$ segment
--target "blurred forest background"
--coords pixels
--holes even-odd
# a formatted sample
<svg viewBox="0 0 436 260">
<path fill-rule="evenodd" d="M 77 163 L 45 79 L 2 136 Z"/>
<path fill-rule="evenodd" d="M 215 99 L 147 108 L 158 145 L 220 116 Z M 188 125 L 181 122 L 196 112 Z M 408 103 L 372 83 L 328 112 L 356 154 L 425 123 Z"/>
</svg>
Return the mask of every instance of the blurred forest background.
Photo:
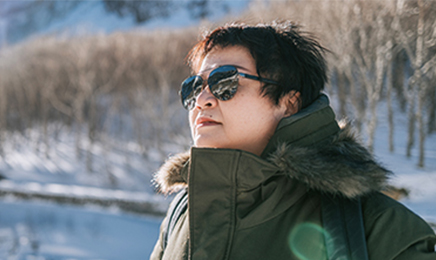
<svg viewBox="0 0 436 260">
<path fill-rule="evenodd" d="M 104 169 L 94 167 L 95 149 L 102 146 L 106 155 L 117 149 L 130 149 L 129 144 L 135 143 L 134 154 L 142 157 L 145 163 L 157 154 L 161 163 L 168 155 L 189 148 L 190 140 L 187 113 L 181 106 L 178 94 L 180 82 L 191 73 L 184 63 L 184 58 L 203 30 L 212 29 L 226 21 L 241 21 L 252 24 L 280 19 L 289 19 L 303 25 L 303 30 L 311 32 L 332 52 L 327 54 L 330 82 L 326 91 L 334 100 L 338 117 L 352 119 L 357 128 L 365 137 L 368 146 L 373 150 L 375 130 L 381 114 L 389 120 L 389 146 L 392 152 L 396 147 L 393 136 L 396 127 L 408 127 L 406 155 L 410 156 L 413 148 L 419 152 L 418 167 L 425 167 L 425 146 L 435 145 L 426 143 L 426 137 L 436 132 L 436 0 L 337 1 L 252 1 L 238 15 L 212 23 L 205 20 L 200 25 L 166 30 L 132 30 L 107 34 L 49 34 L 24 40 L 14 44 L 3 42 L 0 51 L 0 157 L 8 156 L 4 144 L 31 145 L 35 152 L 48 157 L 63 133 L 74 139 L 76 158 L 85 165 L 89 174 L 97 174 L 117 188 L 117 175 L 111 171 L 111 159 L 106 160 Z M 175 7 L 188 9 L 200 20 L 207 17 L 218 1 L 105 1 L 105 9 L 119 16 L 132 16 L 137 24 L 146 22 L 156 16 L 168 16 Z M 394 112 L 407 118 L 407 126 L 394 125 Z M 382 112 L 377 106 L 382 102 L 386 103 L 387 110 Z M 63 14 L 53 6 L 53 12 Z"/>
<path fill-rule="evenodd" d="M 238 21 L 254 24 L 282 19 L 291 20 L 302 26 L 302 30 L 313 33 L 330 52 L 326 54 L 329 65 L 329 83 L 325 89 L 339 118 L 350 118 L 373 153 L 396 174 L 390 181 L 400 192 L 394 196 L 436 228 L 435 186 L 436 160 L 436 0 L 378 0 L 374 1 L 338 0 L 259 0 L 219 1 L 215 0 L 131 1 L 90 0 L 86 1 L 18 0 L 12 1 L 0 0 L 0 259 L 143 259 L 150 254 L 158 235 L 160 222 L 172 198 L 157 194 L 151 183 L 153 173 L 167 157 L 190 148 L 191 141 L 186 111 L 181 106 L 178 92 L 181 81 L 190 74 L 184 60 L 189 50 L 203 33 L 227 22 Z M 68 27 L 82 21 L 78 28 Z"/>
</svg>

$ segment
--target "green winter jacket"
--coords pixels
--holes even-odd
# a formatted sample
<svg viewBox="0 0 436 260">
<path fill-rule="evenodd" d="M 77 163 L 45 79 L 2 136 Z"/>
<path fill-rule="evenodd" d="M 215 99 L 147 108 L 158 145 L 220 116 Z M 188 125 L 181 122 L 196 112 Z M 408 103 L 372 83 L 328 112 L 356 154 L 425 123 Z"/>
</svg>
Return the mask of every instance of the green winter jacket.
<svg viewBox="0 0 436 260">
<path fill-rule="evenodd" d="M 327 259 L 324 243 L 324 231 L 321 222 L 320 197 L 327 193 L 350 198 L 361 197 L 364 223 L 369 259 L 374 260 L 405 259 L 436 260 L 435 246 L 436 236 L 428 224 L 401 204 L 380 193 L 384 187 L 390 172 L 377 164 L 367 150 L 358 143 L 348 127 L 339 127 L 326 96 L 322 95 L 312 105 L 296 114 L 281 121 L 274 135 L 260 157 L 244 151 L 227 149 L 191 148 L 190 152 L 171 157 L 156 174 L 156 181 L 163 193 L 174 192 L 183 187 L 188 187 L 188 209 L 179 219 L 164 251 L 162 231 L 150 259 L 179 260 L 184 259 L 199 260 L 256 259 L 281 260 L 285 259 L 314 260 Z M 161 232 L 166 226 L 167 217 L 163 222 Z"/>
</svg>

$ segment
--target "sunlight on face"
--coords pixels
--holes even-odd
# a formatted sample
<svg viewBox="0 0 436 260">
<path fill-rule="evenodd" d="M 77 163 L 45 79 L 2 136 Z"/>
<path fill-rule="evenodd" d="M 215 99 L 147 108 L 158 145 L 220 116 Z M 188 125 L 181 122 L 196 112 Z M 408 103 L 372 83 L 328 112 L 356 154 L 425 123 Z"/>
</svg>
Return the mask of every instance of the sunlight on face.
<svg viewBox="0 0 436 260">
<path fill-rule="evenodd" d="M 260 155 L 274 132 L 278 123 L 284 116 L 287 108 L 283 105 L 275 106 L 271 100 L 262 96 L 260 91 L 262 83 L 258 81 L 249 79 L 243 77 L 239 77 L 239 87 L 234 97 L 227 101 L 222 101 L 215 98 L 206 87 L 197 98 L 195 108 L 190 111 L 189 117 L 191 132 L 195 147 L 225 148 L 238 149 L 244 150 L 255 154 Z M 218 48 L 211 51 L 205 58 L 202 63 L 198 74 L 206 79 L 211 71 L 216 68 L 225 65 L 235 65 L 240 71 L 248 74 L 257 75 L 256 70 L 255 61 L 247 49 L 239 46 L 230 46 L 232 47 Z"/>
</svg>

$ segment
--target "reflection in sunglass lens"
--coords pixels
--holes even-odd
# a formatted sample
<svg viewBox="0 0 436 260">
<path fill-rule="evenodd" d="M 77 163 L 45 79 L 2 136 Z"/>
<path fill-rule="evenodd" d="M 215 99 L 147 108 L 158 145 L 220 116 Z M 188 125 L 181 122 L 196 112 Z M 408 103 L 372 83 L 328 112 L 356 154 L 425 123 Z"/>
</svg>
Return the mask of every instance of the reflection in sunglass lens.
<svg viewBox="0 0 436 260">
<path fill-rule="evenodd" d="M 214 96 L 220 100 L 225 101 L 231 99 L 235 94 L 237 90 L 238 84 L 238 73 L 237 69 L 233 66 L 223 66 L 216 69 L 210 73 L 208 80 L 208 84 L 210 89 Z"/>
<path fill-rule="evenodd" d="M 214 85 L 219 82 L 223 80 L 234 76 L 237 75 L 238 72 L 235 67 L 231 66 L 222 66 L 212 71 L 209 76 L 208 80 L 208 84 L 210 85 Z"/>
<path fill-rule="evenodd" d="M 214 96 L 223 101 L 226 101 L 231 99 L 235 94 L 237 90 L 238 86 L 238 75 L 239 74 L 235 73 L 233 75 L 229 74 L 224 74 L 218 75 L 213 79 L 216 79 L 212 85 L 210 82 L 209 86 Z M 217 77 L 220 76 L 222 77 Z"/>
<path fill-rule="evenodd" d="M 197 95 L 201 92 L 201 87 L 203 83 L 203 81 L 201 77 L 197 76 L 191 76 L 182 83 L 181 91 L 180 92 L 182 103 L 183 106 L 187 109 L 192 109 L 195 103 L 195 99 Z"/>
</svg>

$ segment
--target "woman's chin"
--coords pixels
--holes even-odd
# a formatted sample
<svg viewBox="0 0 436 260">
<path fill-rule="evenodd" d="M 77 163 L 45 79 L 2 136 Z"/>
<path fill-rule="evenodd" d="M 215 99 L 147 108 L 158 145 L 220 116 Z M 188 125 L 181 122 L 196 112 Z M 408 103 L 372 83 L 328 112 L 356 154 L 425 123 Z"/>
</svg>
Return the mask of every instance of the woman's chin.
<svg viewBox="0 0 436 260">
<path fill-rule="evenodd" d="M 194 147 L 201 148 L 223 148 L 223 142 L 220 140 L 219 140 L 213 136 L 205 135 L 199 135 L 194 138 Z"/>
<path fill-rule="evenodd" d="M 214 142 L 203 140 L 197 140 L 197 142 L 194 142 L 194 147 L 201 148 L 226 148 L 223 143 L 218 142 Z"/>
<path fill-rule="evenodd" d="M 194 147 L 199 148 L 222 148 L 216 145 L 210 144 L 201 143 L 199 144 L 194 144 Z"/>
</svg>

